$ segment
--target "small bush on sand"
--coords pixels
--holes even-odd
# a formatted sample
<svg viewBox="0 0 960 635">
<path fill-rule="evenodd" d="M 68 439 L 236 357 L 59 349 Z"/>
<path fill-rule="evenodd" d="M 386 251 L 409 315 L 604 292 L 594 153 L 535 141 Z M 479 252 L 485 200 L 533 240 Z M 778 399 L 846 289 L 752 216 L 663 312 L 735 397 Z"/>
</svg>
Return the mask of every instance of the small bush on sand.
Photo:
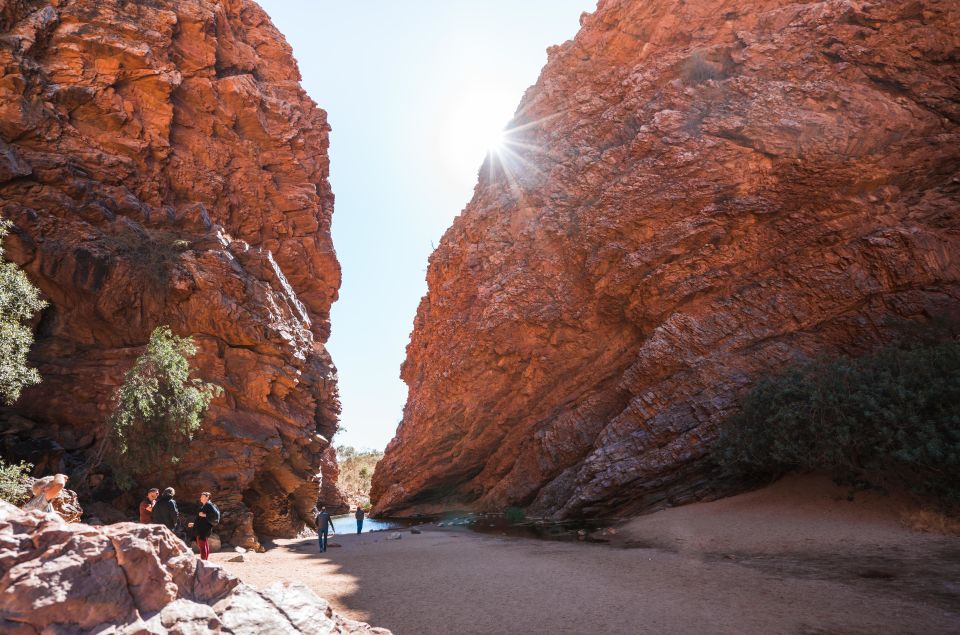
<svg viewBox="0 0 960 635">
<path fill-rule="evenodd" d="M 13 263 L 3 261 L 2 239 L 9 231 L 10 223 L 0 220 L 0 400 L 11 406 L 19 397 L 23 388 L 40 383 L 40 376 L 36 370 L 27 365 L 27 356 L 33 341 L 33 332 L 24 323 L 47 304 L 40 299 L 39 290 L 33 286 L 23 271 Z"/>
<path fill-rule="evenodd" d="M 720 464 L 739 474 L 776 475 L 795 469 L 828 470 L 846 482 L 867 481 L 879 478 L 935 496 L 952 507 L 960 502 L 960 341 L 915 341 L 911 344 L 892 347 L 859 358 L 835 357 L 806 362 L 759 382 L 746 398 L 742 411 L 725 425 L 716 449 Z"/>
<path fill-rule="evenodd" d="M 117 393 L 115 410 L 109 420 L 109 428 L 104 449 L 106 461 L 112 469 L 118 486 L 123 490 L 133 486 L 135 477 L 151 470 L 178 462 L 201 425 L 202 419 L 212 398 L 221 392 L 221 387 L 190 377 L 191 370 L 188 358 L 197 353 L 191 338 L 176 337 L 166 325 L 153 330 L 147 349 L 136 361 Z"/>
<path fill-rule="evenodd" d="M 27 480 L 33 465 L 25 462 L 7 464 L 0 458 L 0 499 L 17 506 L 24 504 L 30 499 L 32 492 Z"/>
</svg>

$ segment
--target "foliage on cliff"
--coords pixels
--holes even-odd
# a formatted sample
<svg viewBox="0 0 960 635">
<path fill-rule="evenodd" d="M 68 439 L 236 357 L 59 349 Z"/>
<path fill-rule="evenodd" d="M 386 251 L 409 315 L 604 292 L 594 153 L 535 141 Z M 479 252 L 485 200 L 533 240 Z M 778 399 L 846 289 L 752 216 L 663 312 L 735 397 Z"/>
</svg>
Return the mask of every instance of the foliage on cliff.
<svg viewBox="0 0 960 635">
<path fill-rule="evenodd" d="M 29 500 L 31 491 L 26 479 L 28 478 L 32 467 L 29 463 L 24 462 L 16 463 L 7 463 L 0 458 L 0 499 L 18 506 Z"/>
<path fill-rule="evenodd" d="M 23 388 L 40 383 L 40 376 L 36 369 L 27 366 L 27 355 L 33 340 L 32 330 L 23 324 L 35 314 L 47 304 L 39 298 L 39 290 L 33 286 L 23 271 L 13 263 L 2 261 L 3 253 L 2 240 L 9 231 L 10 223 L 0 220 L 0 398 L 9 405 L 18 399 Z"/>
<path fill-rule="evenodd" d="M 878 475 L 936 495 L 951 503 L 960 499 L 960 341 L 920 342 L 888 348 L 859 358 L 840 357 L 822 358 L 797 365 L 780 374 L 761 380 L 747 396 L 742 412 L 730 420 L 722 432 L 719 453 L 723 465 L 736 471 L 758 474 L 777 474 L 793 469 L 830 470 L 843 479 L 871 479 Z"/>
<path fill-rule="evenodd" d="M 372 478 L 376 465 L 383 456 L 383 452 L 372 450 L 358 450 L 350 446 L 342 446 L 337 448 L 337 458 L 340 470 L 338 481 L 339 487 L 351 504 L 367 507 L 370 501 L 369 497 Z"/>
<path fill-rule="evenodd" d="M 163 326 L 154 330 L 146 350 L 136 361 L 117 393 L 115 410 L 110 419 L 106 451 L 107 460 L 120 487 L 126 488 L 133 484 L 133 477 L 155 467 L 178 462 L 193 436 L 199 429 L 209 403 L 222 390 L 217 386 L 189 376 L 192 371 L 188 359 L 197 353 L 191 338 L 175 336 L 169 327 Z"/>
</svg>

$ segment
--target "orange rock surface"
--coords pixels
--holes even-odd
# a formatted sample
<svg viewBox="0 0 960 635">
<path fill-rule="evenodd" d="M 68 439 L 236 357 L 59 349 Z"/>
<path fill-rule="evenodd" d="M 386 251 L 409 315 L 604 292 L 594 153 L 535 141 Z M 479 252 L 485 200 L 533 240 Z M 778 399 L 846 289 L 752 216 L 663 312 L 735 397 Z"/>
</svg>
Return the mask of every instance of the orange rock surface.
<svg viewBox="0 0 960 635">
<path fill-rule="evenodd" d="M 806 354 L 867 351 L 891 336 L 891 321 L 954 314 L 960 309 L 960 46 L 960 4 L 943 0 L 788 2 L 784 0 L 602 0 L 574 40 L 552 48 L 541 78 L 525 95 L 513 123 L 513 151 L 483 165 L 474 198 L 453 224 L 430 259 L 427 294 L 419 308 L 401 376 L 410 388 L 403 419 L 374 476 L 375 514 L 407 514 L 453 508 L 498 509 L 512 504 L 555 517 L 636 512 L 730 492 L 705 458 L 719 427 L 755 380 Z"/>
<path fill-rule="evenodd" d="M 292 535 L 302 528 L 321 486 L 327 506 L 342 505 L 335 487 L 335 458 L 329 447 L 339 412 L 335 369 L 324 345 L 329 333 L 329 311 L 340 284 L 340 268 L 329 236 L 333 197 L 329 183 L 327 115 L 302 90 L 292 51 L 258 5 L 248 0 L 162 0 L 146 3 L 120 0 L 30 1 L 0 2 L 0 213 L 16 225 L 7 252 L 42 290 L 51 304 L 38 319 L 32 358 L 44 380 L 1 416 L 4 434 L 59 443 L 67 471 L 81 467 L 105 426 L 115 389 L 156 326 L 168 323 L 178 335 L 192 335 L 200 351 L 194 360 L 199 376 L 223 386 L 225 395 L 213 402 L 201 433 L 181 463 L 142 482 L 142 486 L 176 486 L 180 501 L 193 501 L 201 490 L 212 490 L 224 514 L 223 537 L 251 546 L 256 533 Z M 111 496 L 103 487 L 92 495 Z"/>
</svg>

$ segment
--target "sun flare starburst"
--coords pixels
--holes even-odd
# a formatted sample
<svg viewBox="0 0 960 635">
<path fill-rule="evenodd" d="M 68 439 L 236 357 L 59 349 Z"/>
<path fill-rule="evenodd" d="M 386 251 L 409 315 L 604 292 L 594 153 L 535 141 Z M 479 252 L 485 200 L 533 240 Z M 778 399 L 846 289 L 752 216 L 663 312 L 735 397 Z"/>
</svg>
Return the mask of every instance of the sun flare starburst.
<svg viewBox="0 0 960 635">
<path fill-rule="evenodd" d="M 475 181 L 477 168 L 487 154 L 500 151 L 505 142 L 504 129 L 512 117 L 516 103 L 516 96 L 509 91 L 493 87 L 484 87 L 470 90 L 460 94 L 447 112 L 442 133 L 443 143 L 443 153 L 449 166 L 461 182 L 471 185 Z"/>
<path fill-rule="evenodd" d="M 478 165 L 483 163 L 486 167 L 488 179 L 492 179 L 501 173 L 506 179 L 506 183 L 515 195 L 519 195 L 521 180 L 526 176 L 536 175 L 540 173 L 531 159 L 543 150 L 529 142 L 531 128 L 543 123 L 541 118 L 531 121 L 521 112 L 515 113 L 517 96 L 513 92 L 489 87 L 482 90 L 474 90 L 461 94 L 454 107 L 449 110 L 444 131 L 444 153 L 448 167 L 462 186 L 469 187 L 476 183 Z"/>
</svg>

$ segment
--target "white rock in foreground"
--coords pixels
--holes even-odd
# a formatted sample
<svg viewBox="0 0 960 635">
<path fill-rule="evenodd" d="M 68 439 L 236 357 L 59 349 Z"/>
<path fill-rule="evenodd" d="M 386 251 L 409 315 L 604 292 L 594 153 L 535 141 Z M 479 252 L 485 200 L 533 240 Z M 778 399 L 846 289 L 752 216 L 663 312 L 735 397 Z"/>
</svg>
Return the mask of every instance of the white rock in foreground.
<svg viewBox="0 0 960 635">
<path fill-rule="evenodd" d="M 277 583 L 262 593 L 248 586 L 214 563 L 198 560 L 176 536 L 163 526 L 128 523 L 99 527 L 64 522 L 59 516 L 38 511 L 25 512 L 0 500 L 0 633 L 14 635 L 95 632 L 101 635 L 136 635 L 174 633 L 290 634 L 309 633 L 389 635 L 389 631 L 346 619 L 334 612 L 328 603 L 302 585 Z"/>
</svg>

